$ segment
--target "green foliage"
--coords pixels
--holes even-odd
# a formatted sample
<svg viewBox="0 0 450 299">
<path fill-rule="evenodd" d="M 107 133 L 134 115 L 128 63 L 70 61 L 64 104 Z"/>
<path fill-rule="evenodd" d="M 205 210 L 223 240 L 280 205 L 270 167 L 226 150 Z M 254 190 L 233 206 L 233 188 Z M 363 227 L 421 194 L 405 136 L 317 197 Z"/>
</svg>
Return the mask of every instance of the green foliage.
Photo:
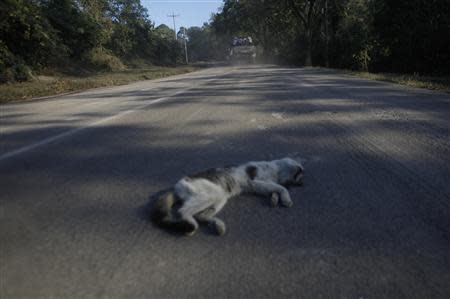
<svg viewBox="0 0 450 299">
<path fill-rule="evenodd" d="M 97 45 L 105 45 L 110 39 L 112 34 L 113 28 L 113 23 L 110 12 L 110 1 L 106 0 L 78 0 L 81 8 L 88 18 L 92 21 L 99 26 L 97 34 Z"/>
<path fill-rule="evenodd" d="M 14 55 L 10 52 L 8 48 L 4 42 L 0 40 L 0 83 L 5 83 L 5 82 L 13 80 L 13 76 L 9 68 L 13 65 L 14 60 Z"/>
<path fill-rule="evenodd" d="M 28 66 L 22 63 L 16 63 L 18 64 L 14 64 L 12 68 L 12 72 L 14 80 L 18 82 L 22 82 L 31 80 L 33 77 L 31 70 Z"/>
<path fill-rule="evenodd" d="M 374 4 L 374 33 L 377 39 L 383 47 L 384 53 L 380 53 L 377 61 L 376 68 L 381 71 L 392 70 L 398 72 L 443 73 L 450 73 L 450 0 L 398 0 L 396 1 L 376 1 Z"/>
<path fill-rule="evenodd" d="M 180 61 L 183 55 L 179 43 L 173 39 L 173 34 L 169 37 L 163 29 L 155 30 L 146 10 L 141 4 L 140 0 L 1 0 L 0 5 L 0 82 L 31 79 L 31 68 L 37 71 L 45 67 L 55 67 L 62 69 L 66 66 L 79 66 L 111 71 L 121 70 L 125 68 L 121 60 L 146 60 L 148 64 L 173 65 Z"/>
<path fill-rule="evenodd" d="M 182 62 L 183 53 L 183 49 L 181 43 L 174 39 L 174 35 L 175 35 L 174 31 L 164 24 L 157 27 L 154 31 L 152 36 L 154 41 L 154 54 L 155 64 L 160 65 L 172 65 L 178 62 Z"/>
<path fill-rule="evenodd" d="M 112 50 L 114 54 L 122 58 L 140 57 L 151 60 L 154 56 L 155 44 L 153 37 L 154 30 L 153 25 L 149 19 L 147 11 L 140 3 L 140 0 L 114 0 L 109 1 L 111 18 L 113 27 L 111 37 L 107 45 L 108 48 Z"/>
<path fill-rule="evenodd" d="M 401 72 L 425 74 L 450 74 L 450 0 L 224 0 L 222 11 L 213 16 L 210 24 L 187 29 L 187 43 L 190 62 L 225 58 L 233 36 L 251 36 L 257 47 L 260 59 L 300 65 L 319 65 L 366 71 Z M 28 80 L 32 78 L 32 70 L 38 71 L 43 68 L 79 65 L 95 69 L 112 71 L 125 69 L 122 61 L 143 61 L 149 65 L 172 65 L 184 63 L 184 49 L 182 43 L 174 38 L 175 32 L 164 24 L 155 28 L 140 0 L 0 0 L 0 82 Z"/>
<path fill-rule="evenodd" d="M 186 67 L 157 67 L 133 69 L 117 72 L 109 73 L 111 72 L 92 74 L 90 75 L 86 74 L 80 77 L 67 76 L 63 74 L 54 73 L 53 76 L 44 80 L 35 80 L 28 82 L 9 84 L 4 84 L 0 85 L 0 104 L 11 101 L 27 99 L 35 97 L 52 95 L 69 92 L 105 86 L 128 84 L 132 82 L 159 78 L 191 72 L 196 70 L 196 68 L 188 66 Z"/>
<path fill-rule="evenodd" d="M 69 55 L 74 58 L 80 58 L 84 53 L 97 46 L 99 46 L 99 42 L 101 39 L 101 28 L 89 14 L 82 12 L 77 3 L 72 0 L 46 0 L 42 7 L 42 10 L 45 16 L 49 21 L 52 26 L 57 32 L 64 45 L 67 46 Z"/>
<path fill-rule="evenodd" d="M 204 24 L 203 28 L 197 27 L 192 27 L 187 30 L 188 41 L 187 45 L 189 50 L 188 52 L 189 56 L 189 61 L 206 61 L 218 56 L 220 56 L 220 54 L 216 52 L 217 39 L 213 33 L 211 28 L 208 24 Z"/>
<path fill-rule="evenodd" d="M 372 18 L 369 5 L 367 0 L 347 0 L 339 6 L 334 7 L 336 11 L 334 16 L 335 20 L 332 46 L 334 51 L 332 52 L 334 65 L 340 67 L 358 70 L 368 71 L 372 60 L 373 52 L 375 41 L 371 35 L 372 27 Z"/>
<path fill-rule="evenodd" d="M 18 0 L 5 0 L 0 3 L 0 40 L 1 42 L 0 59 L 6 68 L 12 67 L 16 63 L 25 63 L 32 66 L 37 67 L 45 65 L 50 61 L 65 54 L 66 48 L 60 41 L 56 31 L 51 25 L 47 19 L 43 16 L 41 7 L 34 3 L 34 1 Z"/>
<path fill-rule="evenodd" d="M 92 49 L 85 54 L 84 58 L 88 64 L 92 66 L 97 69 L 108 71 L 121 71 L 125 69 L 125 67 L 119 58 L 113 55 L 109 50 L 99 47 Z"/>
<path fill-rule="evenodd" d="M 334 67 L 376 71 L 446 74 L 450 73 L 450 0 L 286 0 L 282 1 L 266 0 L 225 0 L 222 11 L 214 16 L 211 24 L 216 36 L 226 37 L 229 41 L 233 35 L 250 35 L 264 50 L 264 55 L 273 57 L 282 62 L 293 63 L 301 65 L 329 65 Z"/>
</svg>

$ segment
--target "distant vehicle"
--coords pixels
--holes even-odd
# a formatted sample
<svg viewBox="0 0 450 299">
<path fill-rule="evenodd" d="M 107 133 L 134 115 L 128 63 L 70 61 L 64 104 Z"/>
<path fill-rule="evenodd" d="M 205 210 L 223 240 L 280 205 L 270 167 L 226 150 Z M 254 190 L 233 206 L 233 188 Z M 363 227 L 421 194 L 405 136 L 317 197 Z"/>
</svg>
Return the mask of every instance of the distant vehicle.
<svg viewBox="0 0 450 299">
<path fill-rule="evenodd" d="M 245 62 L 254 63 L 256 58 L 256 48 L 254 45 L 251 37 L 234 37 L 232 43 L 228 58 L 233 62 Z"/>
</svg>

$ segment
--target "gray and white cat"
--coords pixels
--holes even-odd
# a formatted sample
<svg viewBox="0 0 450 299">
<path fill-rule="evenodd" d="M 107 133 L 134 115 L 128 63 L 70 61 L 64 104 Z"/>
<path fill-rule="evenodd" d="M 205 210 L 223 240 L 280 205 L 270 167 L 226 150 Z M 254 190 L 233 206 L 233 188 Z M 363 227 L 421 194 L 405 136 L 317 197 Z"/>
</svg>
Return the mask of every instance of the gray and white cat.
<svg viewBox="0 0 450 299">
<path fill-rule="evenodd" d="M 226 232 L 226 227 L 223 221 L 215 216 L 224 206 L 231 197 L 244 193 L 250 193 L 267 196 L 271 195 L 271 203 L 275 206 L 280 201 L 283 206 L 290 207 L 293 203 L 287 188 L 291 186 L 301 186 L 303 182 L 303 167 L 301 163 L 289 158 L 270 161 L 249 162 L 239 166 L 210 169 L 200 173 L 184 177 L 176 183 L 173 189 L 160 197 L 155 203 L 153 210 L 153 220 L 159 225 L 179 231 L 192 236 L 197 230 L 199 225 L 197 221 L 211 224 L 219 236 Z"/>
</svg>

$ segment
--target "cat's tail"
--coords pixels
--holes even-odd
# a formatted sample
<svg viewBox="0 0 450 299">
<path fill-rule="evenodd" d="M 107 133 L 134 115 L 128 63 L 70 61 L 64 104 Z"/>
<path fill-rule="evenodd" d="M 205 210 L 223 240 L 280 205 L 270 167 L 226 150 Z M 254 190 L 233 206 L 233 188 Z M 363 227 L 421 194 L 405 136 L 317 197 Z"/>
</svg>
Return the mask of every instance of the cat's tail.
<svg viewBox="0 0 450 299">
<path fill-rule="evenodd" d="M 182 200 L 172 191 L 170 191 L 165 193 L 156 200 L 153 207 L 151 216 L 153 221 L 158 225 L 162 227 L 166 228 L 183 233 L 189 234 L 194 232 L 196 228 L 195 225 L 188 221 L 178 217 L 174 217 L 173 206 Z"/>
</svg>

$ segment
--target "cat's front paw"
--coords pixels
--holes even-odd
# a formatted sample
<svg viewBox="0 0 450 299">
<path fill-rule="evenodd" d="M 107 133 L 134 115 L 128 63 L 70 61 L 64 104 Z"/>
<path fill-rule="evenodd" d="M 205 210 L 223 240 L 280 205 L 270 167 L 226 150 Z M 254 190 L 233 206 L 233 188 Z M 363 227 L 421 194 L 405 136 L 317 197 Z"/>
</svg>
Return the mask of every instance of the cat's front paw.
<svg viewBox="0 0 450 299">
<path fill-rule="evenodd" d="M 220 236 L 224 235 L 226 231 L 226 227 L 224 222 L 219 219 L 216 218 L 213 222 L 213 226 L 216 233 Z"/>
<path fill-rule="evenodd" d="M 191 231 L 185 233 L 184 235 L 188 237 L 191 237 L 196 233 L 197 229 L 195 229 Z"/>
<path fill-rule="evenodd" d="M 293 205 L 293 202 L 290 197 L 283 197 L 282 196 L 281 201 L 282 206 L 289 208 L 290 207 Z"/>
<path fill-rule="evenodd" d="M 278 205 L 280 198 L 279 194 L 275 192 L 271 194 L 270 203 L 272 207 L 274 207 L 278 206 Z"/>
</svg>

